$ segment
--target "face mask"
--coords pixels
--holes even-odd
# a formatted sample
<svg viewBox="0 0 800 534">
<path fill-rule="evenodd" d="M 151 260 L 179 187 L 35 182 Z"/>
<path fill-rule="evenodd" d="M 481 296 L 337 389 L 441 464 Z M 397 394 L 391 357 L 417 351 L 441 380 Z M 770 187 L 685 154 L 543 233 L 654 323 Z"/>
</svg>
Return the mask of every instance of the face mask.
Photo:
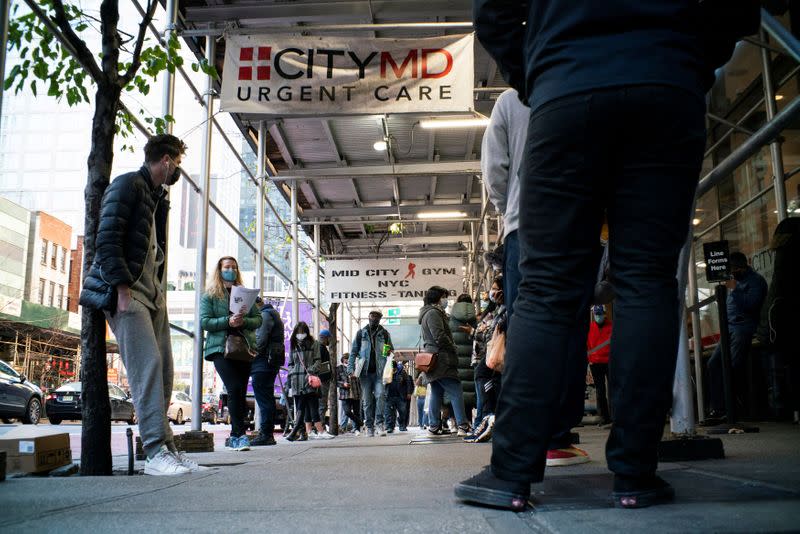
<svg viewBox="0 0 800 534">
<path fill-rule="evenodd" d="M 449 302 L 447 298 L 444 298 L 440 300 L 440 306 L 444 309 L 446 309 L 448 306 Z"/>
<path fill-rule="evenodd" d="M 496 302 L 497 290 L 491 290 L 489 293 L 489 300 L 492 302 Z"/>
<path fill-rule="evenodd" d="M 221 270 L 221 275 L 224 281 L 231 282 L 235 282 L 236 280 L 236 270 L 232 269 Z"/>
<path fill-rule="evenodd" d="M 480 308 L 482 312 L 485 312 L 486 309 L 488 309 L 488 303 L 486 302 L 481 302 L 481 304 Z"/>
<path fill-rule="evenodd" d="M 305 338 L 306 340 L 307 334 L 306 333 L 298 333 L 296 336 L 297 339 L 301 341 L 303 341 Z"/>
<path fill-rule="evenodd" d="M 165 183 L 166 186 L 171 186 L 175 184 L 179 179 L 181 175 L 181 171 L 180 167 L 176 164 L 175 169 L 171 175 L 167 179 Z"/>
<path fill-rule="evenodd" d="M 595 322 L 599 324 L 601 324 L 603 323 L 605 319 L 605 315 L 594 315 Z"/>
</svg>

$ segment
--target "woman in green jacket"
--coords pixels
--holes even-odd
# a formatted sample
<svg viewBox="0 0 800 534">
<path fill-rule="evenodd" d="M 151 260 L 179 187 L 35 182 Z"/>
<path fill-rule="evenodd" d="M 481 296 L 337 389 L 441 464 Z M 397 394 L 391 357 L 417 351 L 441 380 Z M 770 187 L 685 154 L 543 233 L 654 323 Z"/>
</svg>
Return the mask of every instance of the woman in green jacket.
<svg viewBox="0 0 800 534">
<path fill-rule="evenodd" d="M 205 360 L 212 361 L 228 392 L 228 406 L 232 425 L 228 448 L 239 451 L 249 450 L 250 446 L 249 440 L 245 433 L 246 395 L 247 384 L 250 374 L 250 362 L 228 359 L 224 355 L 227 335 L 241 335 L 253 351 L 256 346 L 255 330 L 261 325 L 262 317 L 255 304 L 247 313 L 232 314 L 229 310 L 230 288 L 235 285 L 243 285 L 236 258 L 226 256 L 219 259 L 206 291 L 201 300 L 200 314 L 201 326 L 206 332 L 204 354 Z"/>
</svg>

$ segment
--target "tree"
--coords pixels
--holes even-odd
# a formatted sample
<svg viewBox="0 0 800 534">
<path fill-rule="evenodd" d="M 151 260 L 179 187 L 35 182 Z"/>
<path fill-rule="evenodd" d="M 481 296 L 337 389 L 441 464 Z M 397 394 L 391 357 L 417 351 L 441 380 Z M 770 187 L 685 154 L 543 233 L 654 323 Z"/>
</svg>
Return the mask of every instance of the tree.
<svg viewBox="0 0 800 534">
<path fill-rule="evenodd" d="M 85 102 L 94 104 L 90 151 L 87 160 L 87 181 L 85 189 L 85 232 L 83 270 L 85 276 L 94 260 L 96 237 L 101 200 L 110 180 L 116 133 L 126 137 L 132 134 L 134 118 L 120 100 L 124 92 L 147 94 L 157 75 L 165 70 L 172 72 L 182 65 L 179 40 L 173 33 L 168 43 L 148 44 L 146 33 L 157 6 L 157 0 L 148 0 L 135 35 L 126 34 L 118 28 L 120 17 L 118 0 L 100 1 L 99 18 L 80 7 L 61 0 L 24 0 L 31 12 L 17 16 L 17 4 L 9 25 L 9 47 L 18 51 L 19 62 L 12 67 L 4 83 L 7 90 L 13 86 L 17 93 L 27 85 L 36 96 L 41 84 L 47 86 L 47 94 L 60 100 L 65 98 L 70 106 Z M 82 316 L 81 341 L 82 414 L 81 475 L 110 475 L 112 471 L 110 440 L 110 408 L 107 386 L 105 319 L 101 311 L 84 309 Z M 144 118 L 159 133 L 164 131 L 172 116 Z M 84 38 L 91 31 L 99 32 L 101 49 L 92 51 L 90 41 Z M 191 67 L 216 76 L 213 66 L 202 63 Z M 90 99 L 87 85 L 94 86 L 94 98 Z"/>
</svg>

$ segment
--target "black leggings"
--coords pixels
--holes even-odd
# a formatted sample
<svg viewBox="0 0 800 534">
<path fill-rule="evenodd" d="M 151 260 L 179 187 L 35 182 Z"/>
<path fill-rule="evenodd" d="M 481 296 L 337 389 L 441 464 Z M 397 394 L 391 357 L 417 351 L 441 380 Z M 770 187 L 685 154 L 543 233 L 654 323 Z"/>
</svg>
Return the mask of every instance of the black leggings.
<svg viewBox="0 0 800 534">
<path fill-rule="evenodd" d="M 251 366 L 250 362 L 226 359 L 221 353 L 213 356 L 214 365 L 224 384 L 228 395 L 228 407 L 232 426 L 231 437 L 239 437 L 245 434 L 245 416 L 247 411 L 246 392 Z"/>
<path fill-rule="evenodd" d="M 356 425 L 356 430 L 360 429 L 363 425 L 363 422 L 359 416 L 359 405 L 360 401 L 357 399 L 344 399 L 344 405 L 345 415 L 353 421 Z"/>
<path fill-rule="evenodd" d="M 304 395 L 297 395 L 294 397 L 295 401 L 297 425 L 307 422 L 313 423 L 320 422 L 319 407 L 319 400 L 316 394 L 306 394 Z"/>
</svg>

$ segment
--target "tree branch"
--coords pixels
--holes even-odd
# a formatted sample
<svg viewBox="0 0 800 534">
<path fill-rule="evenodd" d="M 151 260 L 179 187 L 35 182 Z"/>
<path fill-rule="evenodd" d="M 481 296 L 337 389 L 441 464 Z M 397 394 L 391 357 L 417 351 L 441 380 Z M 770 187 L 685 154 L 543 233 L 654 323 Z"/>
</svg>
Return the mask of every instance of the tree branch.
<svg viewBox="0 0 800 534">
<path fill-rule="evenodd" d="M 69 23 L 64 6 L 61 0 L 53 0 L 53 5 L 55 12 L 55 16 L 52 20 L 37 4 L 36 0 L 24 0 L 26 4 L 37 17 L 53 32 L 66 47 L 98 85 L 104 80 L 103 74 L 93 56 L 83 40 L 75 33 Z"/>
<path fill-rule="evenodd" d="M 139 26 L 139 30 L 137 35 L 131 64 L 127 71 L 121 78 L 121 86 L 124 87 L 128 85 L 135 75 L 141 65 L 140 57 L 147 29 L 154 15 L 157 4 L 157 0 L 148 0 L 146 11 Z M 169 43 L 164 43 L 165 47 L 169 48 Z"/>
</svg>

